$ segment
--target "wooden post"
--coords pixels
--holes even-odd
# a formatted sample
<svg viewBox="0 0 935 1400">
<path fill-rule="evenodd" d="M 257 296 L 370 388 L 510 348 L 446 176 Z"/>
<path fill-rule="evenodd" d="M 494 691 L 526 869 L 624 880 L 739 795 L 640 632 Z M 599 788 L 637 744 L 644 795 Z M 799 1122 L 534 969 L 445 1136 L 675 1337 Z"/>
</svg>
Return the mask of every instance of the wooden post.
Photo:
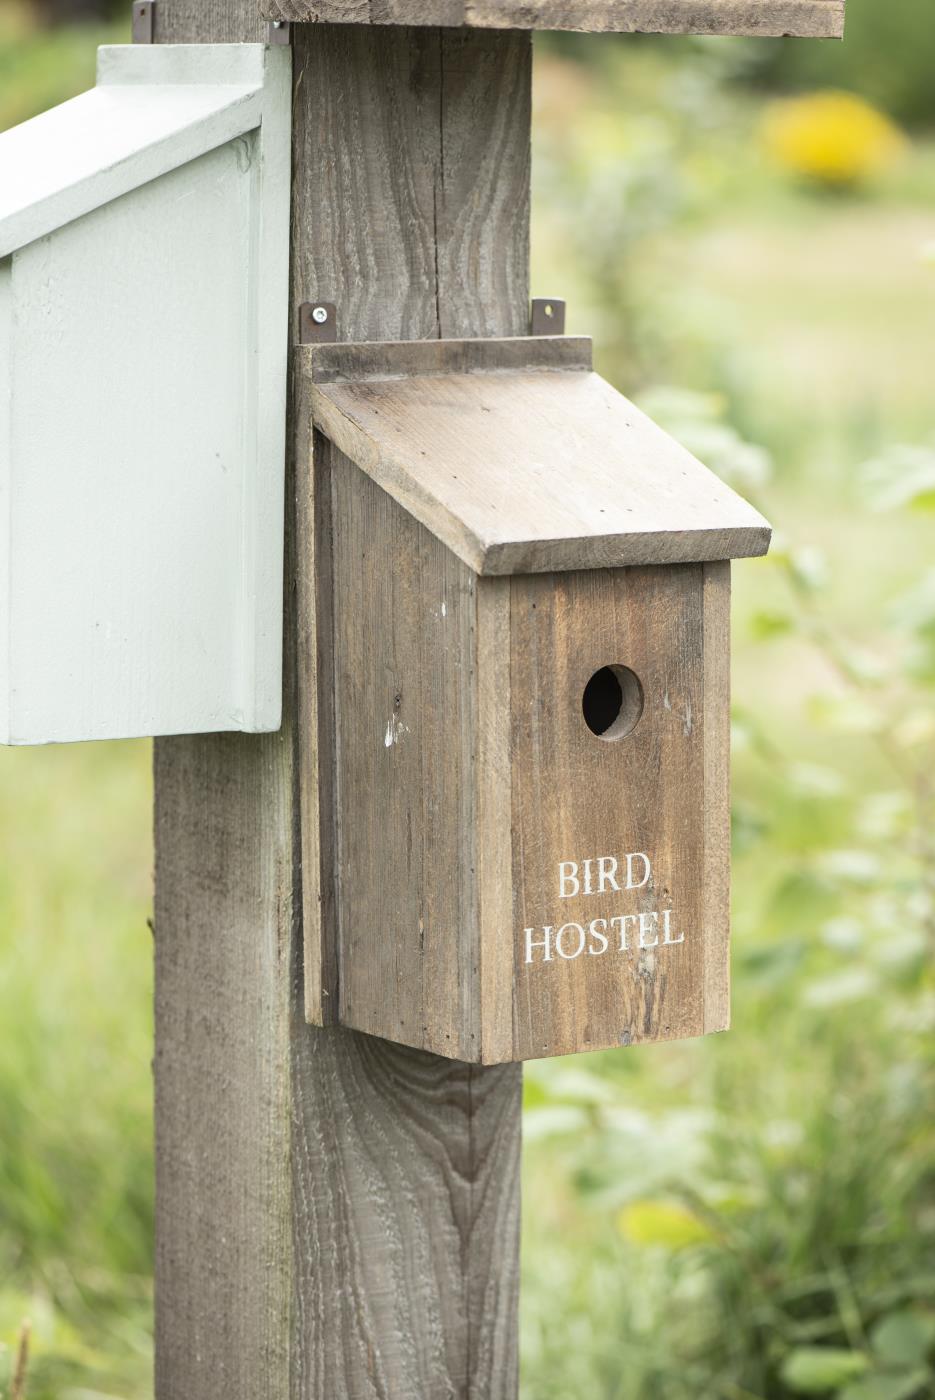
<svg viewBox="0 0 935 1400">
<path fill-rule="evenodd" d="M 339 1029 L 316 1030 L 303 1020 L 298 748 L 306 717 L 296 710 L 295 558 L 310 543 L 295 532 L 293 463 L 287 489 L 285 723 L 279 735 L 160 739 L 155 751 L 157 1239 L 157 1400 L 468 1400 L 506 1400 L 516 1394 L 520 1111 L 520 1067 L 473 1068 Z M 342 340 L 521 334 L 526 330 L 531 49 L 529 34 L 297 24 L 294 28 L 293 341 L 301 301 L 335 301 Z M 160 42 L 254 41 L 266 35 L 253 0 L 158 0 L 155 37 Z"/>
</svg>

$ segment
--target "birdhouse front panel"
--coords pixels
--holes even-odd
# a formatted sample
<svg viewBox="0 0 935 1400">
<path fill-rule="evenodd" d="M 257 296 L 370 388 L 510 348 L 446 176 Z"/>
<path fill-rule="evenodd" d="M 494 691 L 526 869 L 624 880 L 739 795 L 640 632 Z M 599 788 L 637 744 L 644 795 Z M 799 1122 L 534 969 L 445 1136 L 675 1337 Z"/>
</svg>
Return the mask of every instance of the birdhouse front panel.
<svg viewBox="0 0 935 1400">
<path fill-rule="evenodd" d="M 512 580 L 510 652 L 514 967 L 514 1053 L 517 1058 L 696 1035 L 727 1024 L 727 694 L 729 564 L 646 567 L 523 577 Z"/>
<path fill-rule="evenodd" d="M 729 558 L 764 552 L 770 532 L 762 518 L 596 376 L 582 342 L 505 342 L 323 347 L 308 355 L 315 437 L 315 555 L 300 572 L 300 605 L 306 621 L 303 705 L 317 710 L 318 741 L 303 773 L 303 837 L 310 880 L 305 902 L 308 1015 L 466 1061 L 493 1063 L 703 1034 L 728 1022 L 729 842 Z"/>
</svg>

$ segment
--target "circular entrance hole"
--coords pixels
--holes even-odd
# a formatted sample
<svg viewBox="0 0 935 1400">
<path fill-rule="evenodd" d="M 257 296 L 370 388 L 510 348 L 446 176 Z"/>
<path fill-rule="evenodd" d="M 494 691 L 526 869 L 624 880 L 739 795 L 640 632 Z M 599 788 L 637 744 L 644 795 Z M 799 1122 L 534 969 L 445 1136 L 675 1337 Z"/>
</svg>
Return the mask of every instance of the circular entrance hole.
<svg viewBox="0 0 935 1400">
<path fill-rule="evenodd" d="M 632 670 L 620 664 L 602 667 L 592 676 L 585 687 L 582 703 L 584 719 L 592 733 L 606 741 L 615 741 L 625 738 L 634 731 L 642 715 L 644 707 L 644 694 L 640 680 Z"/>
</svg>

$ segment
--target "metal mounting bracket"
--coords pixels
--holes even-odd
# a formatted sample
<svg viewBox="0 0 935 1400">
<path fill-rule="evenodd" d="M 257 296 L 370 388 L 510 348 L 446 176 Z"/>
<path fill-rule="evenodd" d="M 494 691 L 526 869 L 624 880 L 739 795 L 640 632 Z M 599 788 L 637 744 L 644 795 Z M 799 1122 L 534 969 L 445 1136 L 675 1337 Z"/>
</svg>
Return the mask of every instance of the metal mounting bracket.
<svg viewBox="0 0 935 1400">
<path fill-rule="evenodd" d="M 281 20 L 269 21 L 267 28 L 267 40 L 268 44 L 288 46 L 291 42 L 291 25 L 289 21 Z"/>
<path fill-rule="evenodd" d="M 530 332 L 531 336 L 561 336 L 565 334 L 566 318 L 566 301 L 554 298 L 539 298 L 533 300 L 531 304 Z"/>
<path fill-rule="evenodd" d="M 132 43 L 137 44 L 152 44 L 154 40 L 154 22 L 155 0 L 135 0 L 132 6 Z"/>
<path fill-rule="evenodd" d="M 299 305 L 299 344 L 306 345 L 335 343 L 338 338 L 337 308 L 335 304 L 323 302 L 310 302 Z"/>
</svg>

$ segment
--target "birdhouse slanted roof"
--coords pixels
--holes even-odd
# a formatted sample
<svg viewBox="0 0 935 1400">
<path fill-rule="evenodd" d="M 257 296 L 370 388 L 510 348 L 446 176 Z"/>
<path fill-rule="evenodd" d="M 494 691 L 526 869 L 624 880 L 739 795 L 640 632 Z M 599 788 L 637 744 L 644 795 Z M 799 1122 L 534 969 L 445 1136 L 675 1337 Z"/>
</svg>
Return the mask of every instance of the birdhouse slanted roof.
<svg viewBox="0 0 935 1400">
<path fill-rule="evenodd" d="M 646 415 L 593 372 L 590 339 L 531 337 L 523 339 L 419 342 L 308 347 L 306 368 L 313 378 L 312 404 L 316 425 L 348 457 L 480 576 L 714 561 L 765 554 L 771 529 L 763 517 Z"/>
</svg>

